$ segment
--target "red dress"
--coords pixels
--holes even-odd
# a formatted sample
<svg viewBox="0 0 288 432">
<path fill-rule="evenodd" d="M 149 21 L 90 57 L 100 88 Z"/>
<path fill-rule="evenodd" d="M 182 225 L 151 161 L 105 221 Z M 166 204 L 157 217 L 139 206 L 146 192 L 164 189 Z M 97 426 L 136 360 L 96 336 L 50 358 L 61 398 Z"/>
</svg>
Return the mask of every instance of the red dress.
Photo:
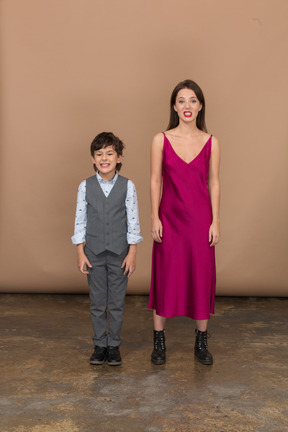
<svg viewBox="0 0 288 432">
<path fill-rule="evenodd" d="M 157 315 L 166 317 L 181 316 L 187 316 L 197 320 L 209 319 L 214 310 L 216 277 L 215 264 L 215 248 L 209 246 L 209 230 L 212 220 L 212 213 L 208 187 L 209 164 L 211 151 L 212 135 L 208 140 L 200 152 L 191 162 L 187 163 L 177 155 L 164 133 L 162 169 L 163 181 L 162 197 L 159 209 L 159 216 L 163 226 L 163 232 L 162 243 L 154 242 L 152 256 L 152 268 L 150 298 L 148 308 L 156 310 Z"/>
</svg>

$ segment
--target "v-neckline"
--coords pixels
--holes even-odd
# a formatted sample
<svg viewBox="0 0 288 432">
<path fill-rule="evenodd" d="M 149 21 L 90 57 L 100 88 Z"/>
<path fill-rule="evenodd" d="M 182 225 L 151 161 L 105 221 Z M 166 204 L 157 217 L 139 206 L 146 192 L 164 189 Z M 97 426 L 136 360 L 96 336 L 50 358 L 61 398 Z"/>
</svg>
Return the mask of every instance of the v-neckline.
<svg viewBox="0 0 288 432">
<path fill-rule="evenodd" d="M 172 149 L 173 153 L 184 163 L 187 165 L 189 165 L 198 158 L 208 143 L 211 139 L 212 135 L 211 134 L 207 141 L 202 148 L 198 154 L 189 162 L 187 162 L 178 155 L 172 145 L 165 133 L 163 131 L 164 136 L 167 140 L 169 144 Z"/>
<path fill-rule="evenodd" d="M 119 173 L 118 176 L 109 194 L 107 195 L 109 196 L 106 196 L 97 177 L 96 175 L 95 177 L 96 181 L 100 189 L 102 194 L 106 200 L 108 199 L 113 191 L 113 188 L 114 190 L 116 184 L 119 177 Z M 103 180 L 105 181 L 104 178 Z M 112 178 L 111 180 L 113 180 Z"/>
</svg>

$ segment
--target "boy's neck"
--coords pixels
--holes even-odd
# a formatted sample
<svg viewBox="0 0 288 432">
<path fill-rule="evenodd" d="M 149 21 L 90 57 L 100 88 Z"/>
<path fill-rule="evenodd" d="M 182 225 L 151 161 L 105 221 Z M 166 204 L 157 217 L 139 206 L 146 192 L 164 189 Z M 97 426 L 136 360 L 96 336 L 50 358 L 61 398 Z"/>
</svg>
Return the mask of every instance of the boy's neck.
<svg viewBox="0 0 288 432">
<path fill-rule="evenodd" d="M 106 173 L 101 173 L 98 171 L 97 170 L 98 175 L 106 182 L 108 182 L 112 180 L 115 176 L 116 175 L 116 171 L 114 172 L 109 173 L 105 174 Z"/>
</svg>

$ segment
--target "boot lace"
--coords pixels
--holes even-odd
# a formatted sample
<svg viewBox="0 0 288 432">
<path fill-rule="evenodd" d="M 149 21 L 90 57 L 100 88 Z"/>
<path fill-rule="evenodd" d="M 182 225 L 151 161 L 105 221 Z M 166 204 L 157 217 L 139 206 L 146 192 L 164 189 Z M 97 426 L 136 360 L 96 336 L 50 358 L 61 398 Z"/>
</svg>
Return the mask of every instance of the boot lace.
<svg viewBox="0 0 288 432">
<path fill-rule="evenodd" d="M 165 337 L 164 332 L 160 332 L 156 335 L 155 342 L 155 349 L 158 350 L 165 350 Z"/>
</svg>

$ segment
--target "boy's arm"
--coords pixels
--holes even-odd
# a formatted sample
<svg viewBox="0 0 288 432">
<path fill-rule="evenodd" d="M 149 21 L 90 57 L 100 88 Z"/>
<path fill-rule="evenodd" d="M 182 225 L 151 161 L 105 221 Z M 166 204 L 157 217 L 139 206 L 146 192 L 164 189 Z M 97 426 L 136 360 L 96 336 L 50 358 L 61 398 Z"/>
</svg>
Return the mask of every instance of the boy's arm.
<svg viewBox="0 0 288 432">
<path fill-rule="evenodd" d="M 138 202 L 136 190 L 134 183 L 130 180 L 128 180 L 127 189 L 126 199 L 125 201 L 127 217 L 127 242 L 129 245 L 129 249 L 128 253 L 123 262 L 121 268 L 124 268 L 124 274 L 129 278 L 136 269 L 136 261 L 137 243 L 142 242 L 144 238 L 141 236 L 140 229 L 139 217 L 138 206 Z"/>
<path fill-rule="evenodd" d="M 86 238 L 87 215 L 86 189 L 86 180 L 80 183 L 78 190 L 77 196 L 77 200 L 75 220 L 74 229 L 74 234 L 71 238 L 73 244 L 77 245 L 81 243 L 85 242 Z"/>
<path fill-rule="evenodd" d="M 130 180 L 128 180 L 126 198 L 125 202 L 127 217 L 127 243 L 130 245 L 134 245 L 138 243 L 143 241 L 143 237 L 141 236 L 139 219 L 138 202 L 136 190 L 134 183 Z"/>
<path fill-rule="evenodd" d="M 129 246 L 129 251 L 124 260 L 121 267 L 125 269 L 124 272 L 125 276 L 127 274 L 128 279 L 136 269 L 136 260 L 137 244 L 132 244 L 130 245 Z"/>
<path fill-rule="evenodd" d="M 77 264 L 79 269 L 81 273 L 85 274 L 89 274 L 87 267 L 93 268 L 92 267 L 89 261 L 84 252 L 84 248 L 86 236 L 87 216 L 86 188 L 86 180 L 79 185 L 77 197 L 76 215 L 75 218 L 74 234 L 71 239 L 73 244 L 77 245 Z"/>
</svg>

